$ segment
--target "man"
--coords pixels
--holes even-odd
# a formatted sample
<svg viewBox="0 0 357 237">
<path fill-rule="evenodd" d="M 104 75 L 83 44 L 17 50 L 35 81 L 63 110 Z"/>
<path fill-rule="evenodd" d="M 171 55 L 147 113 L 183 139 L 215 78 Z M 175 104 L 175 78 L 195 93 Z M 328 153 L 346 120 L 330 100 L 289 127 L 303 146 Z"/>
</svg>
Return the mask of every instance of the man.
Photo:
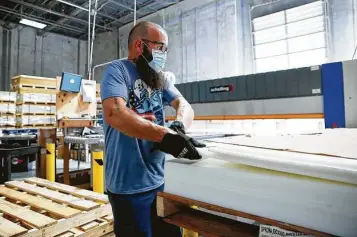
<svg viewBox="0 0 357 237">
<path fill-rule="evenodd" d="M 106 186 L 114 217 L 115 232 L 116 236 L 125 237 L 168 237 L 181 236 L 180 229 L 165 223 L 156 216 L 156 194 L 164 189 L 164 166 L 165 152 L 179 158 L 200 159 L 201 157 L 195 147 L 203 145 L 185 135 L 185 130 L 191 125 L 194 114 L 192 108 L 170 81 L 164 75 L 163 69 L 166 61 L 168 40 L 167 34 L 161 26 L 148 22 L 140 22 L 131 30 L 128 40 L 128 47 L 129 53 L 128 60 L 116 60 L 109 65 L 104 73 L 101 88 L 101 94 L 103 106 L 105 141 L 105 154 Z M 177 118 L 169 128 L 164 128 L 164 104 L 170 105 L 177 110 Z"/>
</svg>

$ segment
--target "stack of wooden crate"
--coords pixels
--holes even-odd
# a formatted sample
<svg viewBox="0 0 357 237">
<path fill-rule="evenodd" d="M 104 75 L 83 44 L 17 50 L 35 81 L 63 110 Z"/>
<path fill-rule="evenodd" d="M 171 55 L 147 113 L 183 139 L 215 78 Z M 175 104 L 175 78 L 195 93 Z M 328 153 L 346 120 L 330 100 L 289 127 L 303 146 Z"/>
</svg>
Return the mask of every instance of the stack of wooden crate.
<svg viewBox="0 0 357 237">
<path fill-rule="evenodd" d="M 12 91 L 17 92 L 16 125 L 18 127 L 52 127 L 56 125 L 56 79 L 51 78 L 37 77 L 21 75 L 12 78 Z"/>
<path fill-rule="evenodd" d="M 15 126 L 16 122 L 15 112 L 16 114 L 16 93 L 12 92 L 0 91 L 0 128 L 16 127 Z"/>
</svg>

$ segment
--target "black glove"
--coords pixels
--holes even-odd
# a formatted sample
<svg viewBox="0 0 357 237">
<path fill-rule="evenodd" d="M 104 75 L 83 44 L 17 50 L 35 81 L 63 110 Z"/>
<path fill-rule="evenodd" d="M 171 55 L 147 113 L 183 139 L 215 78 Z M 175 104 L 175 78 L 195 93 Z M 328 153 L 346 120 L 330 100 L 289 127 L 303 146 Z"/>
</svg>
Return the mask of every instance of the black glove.
<svg viewBox="0 0 357 237">
<path fill-rule="evenodd" d="M 186 132 L 185 134 L 185 129 L 183 123 L 179 121 L 174 121 L 169 128 L 174 131 L 178 133 L 184 134 L 185 136 Z M 202 143 L 201 143 L 196 140 L 192 138 L 190 138 L 191 143 L 196 147 L 201 148 L 206 147 L 206 145 Z"/>
<path fill-rule="evenodd" d="M 159 143 L 154 143 L 154 145 L 153 150 L 157 149 L 161 150 L 161 151 L 172 155 L 177 158 L 186 158 L 192 160 L 198 160 L 202 158 L 202 157 L 198 152 L 194 145 L 192 144 L 190 140 L 191 138 L 181 133 L 174 134 L 170 133 L 167 133 L 163 138 L 161 142 Z"/>
</svg>

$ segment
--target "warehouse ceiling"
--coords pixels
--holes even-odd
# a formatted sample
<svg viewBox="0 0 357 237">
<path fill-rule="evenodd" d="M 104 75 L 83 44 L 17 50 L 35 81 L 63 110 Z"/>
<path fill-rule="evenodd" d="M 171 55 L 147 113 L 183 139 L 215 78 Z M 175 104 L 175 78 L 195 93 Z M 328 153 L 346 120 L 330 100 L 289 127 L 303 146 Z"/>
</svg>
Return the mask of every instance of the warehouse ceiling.
<svg viewBox="0 0 357 237">
<path fill-rule="evenodd" d="M 0 0 L 0 22 L 3 27 L 11 28 L 23 18 L 48 25 L 37 33 L 43 35 L 50 32 L 66 35 L 72 37 L 84 39 L 87 37 L 88 27 L 88 14 L 89 0 Z M 96 19 L 96 32 L 99 33 L 109 31 L 113 28 L 118 27 L 133 21 L 134 17 L 134 0 L 98 0 L 98 11 Z M 179 2 L 181 0 L 137 0 L 137 19 Z M 95 9 L 95 0 L 91 0 L 91 8 Z"/>
</svg>

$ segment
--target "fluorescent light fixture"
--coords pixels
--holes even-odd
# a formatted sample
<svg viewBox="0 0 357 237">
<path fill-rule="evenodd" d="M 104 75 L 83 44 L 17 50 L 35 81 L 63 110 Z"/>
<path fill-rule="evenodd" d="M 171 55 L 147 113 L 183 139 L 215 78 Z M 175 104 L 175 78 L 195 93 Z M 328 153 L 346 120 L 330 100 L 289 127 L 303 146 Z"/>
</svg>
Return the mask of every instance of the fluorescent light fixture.
<svg viewBox="0 0 357 237">
<path fill-rule="evenodd" d="M 21 19 L 20 22 L 22 24 L 37 28 L 42 29 L 46 27 L 48 25 L 44 24 L 34 21 L 26 19 Z"/>
</svg>

